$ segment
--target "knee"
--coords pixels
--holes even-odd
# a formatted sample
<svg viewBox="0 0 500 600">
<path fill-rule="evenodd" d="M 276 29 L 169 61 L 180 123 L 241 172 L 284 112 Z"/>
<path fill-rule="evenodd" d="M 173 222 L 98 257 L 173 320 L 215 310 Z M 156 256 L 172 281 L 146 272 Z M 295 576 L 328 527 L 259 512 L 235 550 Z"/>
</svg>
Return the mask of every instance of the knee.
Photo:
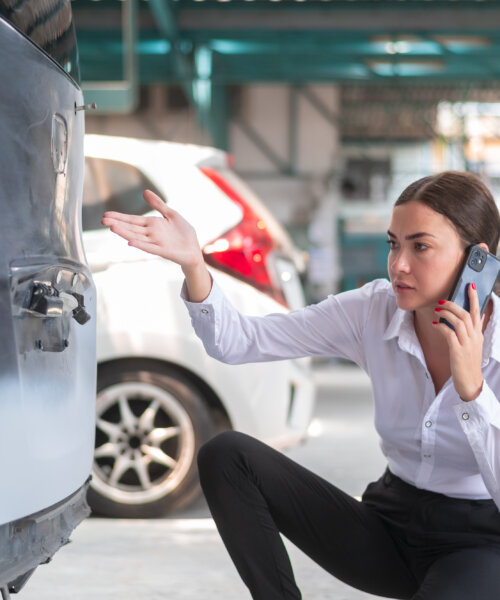
<svg viewBox="0 0 500 600">
<path fill-rule="evenodd" d="M 218 434 L 202 445 L 198 453 L 198 466 L 202 469 L 207 466 L 215 463 L 217 464 L 232 454 L 234 449 L 238 447 L 241 437 L 245 437 L 244 434 L 234 431 L 225 431 Z"/>
<path fill-rule="evenodd" d="M 240 453 L 238 452 L 247 441 L 253 439 L 248 436 L 239 432 L 233 431 L 224 431 L 211 439 L 201 446 L 197 458 L 200 477 L 206 474 L 219 471 L 233 461 Z"/>
</svg>

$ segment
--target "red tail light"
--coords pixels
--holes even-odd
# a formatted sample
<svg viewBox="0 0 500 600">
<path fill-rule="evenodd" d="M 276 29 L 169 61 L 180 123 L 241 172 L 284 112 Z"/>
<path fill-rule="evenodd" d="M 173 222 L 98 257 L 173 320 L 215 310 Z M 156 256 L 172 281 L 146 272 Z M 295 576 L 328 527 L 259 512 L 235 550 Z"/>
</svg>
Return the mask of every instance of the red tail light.
<svg viewBox="0 0 500 600">
<path fill-rule="evenodd" d="M 288 306 L 280 286 L 274 282 L 269 270 L 268 256 L 276 247 L 275 242 L 267 230 L 266 223 L 252 210 L 241 196 L 224 178 L 221 174 L 211 167 L 202 167 L 201 170 L 224 194 L 241 207 L 243 214 L 243 218 L 239 224 L 212 242 L 204 246 L 203 251 L 205 261 L 210 265 L 254 286 L 261 291 L 266 293 L 285 306 Z"/>
</svg>

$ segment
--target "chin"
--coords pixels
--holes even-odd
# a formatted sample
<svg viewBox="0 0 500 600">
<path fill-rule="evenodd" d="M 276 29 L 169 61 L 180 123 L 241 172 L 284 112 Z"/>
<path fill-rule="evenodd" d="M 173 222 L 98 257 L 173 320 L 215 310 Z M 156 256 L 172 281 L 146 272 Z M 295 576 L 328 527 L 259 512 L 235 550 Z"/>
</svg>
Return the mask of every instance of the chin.
<svg viewBox="0 0 500 600">
<path fill-rule="evenodd" d="M 425 304 L 422 299 L 418 297 L 413 293 L 409 293 L 405 294 L 395 294 L 397 305 L 399 309 L 413 311 L 420 308 Z"/>
<path fill-rule="evenodd" d="M 408 310 L 412 311 L 418 308 L 418 303 L 407 298 L 400 298 L 396 296 L 397 307 L 403 310 Z"/>
</svg>

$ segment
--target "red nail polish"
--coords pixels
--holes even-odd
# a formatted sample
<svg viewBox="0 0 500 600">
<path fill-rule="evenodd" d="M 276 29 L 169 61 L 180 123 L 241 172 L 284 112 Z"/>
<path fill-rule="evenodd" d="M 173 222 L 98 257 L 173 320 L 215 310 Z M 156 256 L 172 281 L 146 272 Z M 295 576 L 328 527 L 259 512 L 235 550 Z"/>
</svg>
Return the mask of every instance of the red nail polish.
<svg viewBox="0 0 500 600">
<path fill-rule="evenodd" d="M 433 321 L 432 323 L 433 325 L 437 325 L 439 323 L 437 321 Z"/>
<path fill-rule="evenodd" d="M 475 283 L 471 283 L 471 286 L 473 290 L 476 290 L 476 286 Z"/>
<path fill-rule="evenodd" d="M 438 304 L 442 305 L 446 303 L 446 300 L 440 300 L 439 299 Z"/>
<path fill-rule="evenodd" d="M 436 311 L 434 312 L 441 312 L 442 310 L 442 308 L 438 307 L 437 306 L 434 310 Z"/>
</svg>

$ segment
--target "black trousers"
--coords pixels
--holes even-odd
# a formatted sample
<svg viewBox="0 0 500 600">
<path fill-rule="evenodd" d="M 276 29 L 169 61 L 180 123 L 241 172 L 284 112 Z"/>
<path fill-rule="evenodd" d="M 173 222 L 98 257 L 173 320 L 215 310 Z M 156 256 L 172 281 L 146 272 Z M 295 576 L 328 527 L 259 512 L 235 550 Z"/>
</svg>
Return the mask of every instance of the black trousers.
<svg viewBox="0 0 500 600">
<path fill-rule="evenodd" d="M 387 471 L 380 479 L 368 486 L 360 502 L 278 452 L 249 436 L 235 432 L 225 432 L 215 437 L 201 448 L 198 459 L 201 484 L 221 536 L 240 575 L 255 600 L 301 599 L 280 532 L 328 572 L 351 586 L 382 597 L 418 600 L 500 600 L 500 513 L 492 500 L 462 500 L 418 489 L 404 482 Z"/>
</svg>

